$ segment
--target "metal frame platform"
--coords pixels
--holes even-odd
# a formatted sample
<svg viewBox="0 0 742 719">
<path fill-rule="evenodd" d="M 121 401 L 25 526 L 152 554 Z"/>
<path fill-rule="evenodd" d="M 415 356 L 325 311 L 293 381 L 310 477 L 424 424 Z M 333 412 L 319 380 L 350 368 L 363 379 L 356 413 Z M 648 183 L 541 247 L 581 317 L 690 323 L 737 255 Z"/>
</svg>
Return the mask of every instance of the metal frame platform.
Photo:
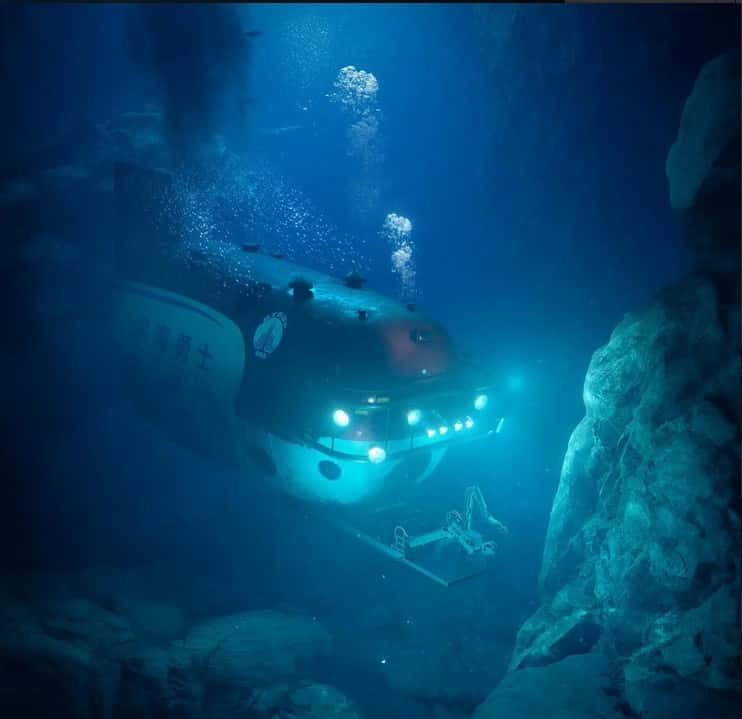
<svg viewBox="0 0 742 719">
<path fill-rule="evenodd" d="M 473 526 L 474 509 L 478 509 L 487 524 L 500 533 L 507 534 L 507 528 L 489 514 L 480 489 L 475 486 L 466 489 L 463 513 L 455 509 L 447 513 L 444 525 L 412 536 L 402 523 L 394 524 L 389 543 L 345 521 L 335 519 L 334 524 L 346 533 L 393 560 L 402 564 L 440 585 L 448 587 L 481 575 L 491 569 L 491 560 L 496 554 L 498 546 L 494 540 L 485 538 Z M 427 550 L 434 550 L 440 547 L 446 547 L 458 553 L 458 566 L 464 565 L 464 571 L 445 572 L 425 559 Z"/>
</svg>

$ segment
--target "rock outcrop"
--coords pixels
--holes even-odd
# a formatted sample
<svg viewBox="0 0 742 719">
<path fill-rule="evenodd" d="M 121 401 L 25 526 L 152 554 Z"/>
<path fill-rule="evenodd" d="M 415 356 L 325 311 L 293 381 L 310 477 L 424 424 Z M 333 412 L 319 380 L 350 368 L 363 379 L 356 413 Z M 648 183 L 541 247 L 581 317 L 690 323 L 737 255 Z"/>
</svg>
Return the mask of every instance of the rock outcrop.
<svg viewBox="0 0 742 719">
<path fill-rule="evenodd" d="M 360 719 L 356 705 L 336 688 L 312 681 L 314 662 L 324 657 L 330 649 L 330 637 L 316 619 L 272 611 L 255 611 L 200 621 L 185 631 L 183 615 L 176 607 L 116 597 L 106 607 L 73 593 L 55 581 L 13 577 L 3 583 L 13 589 L 0 595 L 0 716 L 44 717 L 48 716 L 102 719 L 127 716 L 190 719 L 226 719 L 243 716 L 289 719 Z"/>
<path fill-rule="evenodd" d="M 582 654 L 567 657 L 545 667 L 529 668 L 508 674 L 473 715 L 473 719 L 491 719 L 531 717 L 548 717 L 552 719 L 585 719 L 597 717 L 604 719 L 622 719 L 622 705 L 618 704 L 610 664 L 600 655 Z"/>
<path fill-rule="evenodd" d="M 739 58 L 729 54 L 710 62 L 702 71 L 684 111 L 681 130 L 667 163 L 673 205 L 697 259 L 697 270 L 661 292 L 650 307 L 627 315 L 593 357 L 584 383 L 585 416 L 570 438 L 550 519 L 539 582 L 542 604 L 520 629 L 506 678 L 477 711 L 475 717 L 541 715 L 576 718 L 616 713 L 647 719 L 735 716 L 739 703 L 739 636 L 740 548 L 739 479 L 740 317 L 737 269 L 739 245 Z M 562 680 L 576 691 L 586 683 L 607 709 L 584 703 L 576 706 L 555 688 Z M 532 712 L 533 697 L 548 693 L 553 712 Z"/>
<path fill-rule="evenodd" d="M 740 251 L 740 214 L 739 210 L 740 182 L 740 59 L 738 51 L 725 54 L 708 63 L 702 70 L 684 107 L 677 139 L 667 158 L 666 171 L 669 182 L 671 204 L 681 223 L 688 245 L 704 266 L 735 272 L 739 269 Z"/>
<path fill-rule="evenodd" d="M 203 666 L 207 683 L 221 685 L 253 686 L 297 675 L 303 667 L 330 651 L 330 637 L 318 622 L 306 617 L 289 615 L 274 611 L 259 611 L 226 616 L 205 621 L 192 627 L 185 639 L 177 644 L 190 653 L 194 660 Z"/>
<path fill-rule="evenodd" d="M 714 282 L 704 274 L 696 274 L 665 290 L 651 308 L 627 316 L 612 334 L 610 342 L 594 354 L 583 389 L 587 414 L 571 436 L 551 516 L 540 579 L 542 605 L 521 629 L 509 669 L 549 665 L 571 655 L 601 650 L 625 668 L 625 694 L 634 710 L 646 717 L 664 716 L 669 707 L 662 702 L 654 712 L 650 695 L 685 696 L 692 686 L 700 703 L 723 701 L 737 687 L 739 642 L 735 622 L 739 583 L 739 516 L 734 505 L 739 457 L 737 438 L 739 374 L 736 352 L 739 341 L 739 310 L 736 303 L 726 301 Z"/>
<path fill-rule="evenodd" d="M 328 685 L 307 681 L 302 681 L 294 684 L 279 684 L 254 692 L 250 702 L 250 709 L 259 717 L 269 719 L 362 719 L 359 711 L 353 702 L 339 690 Z"/>
<path fill-rule="evenodd" d="M 62 596 L 42 600 L 37 597 L 26 598 L 4 593 L 0 600 L 0 684 L 3 690 L 0 694 L 0 712 L 4 716 L 46 716 L 75 717 L 110 716 L 113 703 L 112 688 L 118 681 L 119 666 L 117 661 L 109 661 L 115 656 L 121 657 L 126 648 L 134 645 L 134 637 L 126 620 L 85 599 Z"/>
</svg>

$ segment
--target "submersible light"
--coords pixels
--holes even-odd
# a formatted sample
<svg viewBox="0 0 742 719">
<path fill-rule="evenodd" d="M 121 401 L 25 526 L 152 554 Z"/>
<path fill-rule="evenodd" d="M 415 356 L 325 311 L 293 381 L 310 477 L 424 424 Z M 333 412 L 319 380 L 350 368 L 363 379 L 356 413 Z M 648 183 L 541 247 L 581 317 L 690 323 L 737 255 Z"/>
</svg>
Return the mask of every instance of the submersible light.
<svg viewBox="0 0 742 719">
<path fill-rule="evenodd" d="M 382 447 L 376 446 L 371 446 L 368 451 L 368 457 L 370 462 L 376 464 L 383 462 L 386 458 L 386 451 Z"/>
<path fill-rule="evenodd" d="M 480 394 L 475 398 L 474 402 L 474 406 L 476 410 L 482 410 L 486 407 L 488 400 L 487 394 Z"/>
<path fill-rule="evenodd" d="M 459 420 L 456 420 L 453 425 L 453 427 L 456 432 L 460 431 L 463 427 L 463 423 Z"/>
<path fill-rule="evenodd" d="M 441 435 L 445 435 L 448 431 L 448 427 L 446 425 L 442 425 L 439 427 L 439 431 Z"/>
<path fill-rule="evenodd" d="M 464 424 L 467 429 L 469 429 L 473 427 L 474 423 L 473 419 L 470 417 L 466 417 L 464 421 Z"/>
<path fill-rule="evenodd" d="M 335 424 L 339 427 L 344 428 L 348 426 L 350 421 L 350 417 L 344 410 L 340 409 L 336 409 L 333 414 L 333 420 Z"/>
<path fill-rule="evenodd" d="M 428 428 L 427 427 L 426 432 L 428 438 L 432 438 L 436 435 L 436 430 L 433 428 Z"/>
<path fill-rule="evenodd" d="M 407 414 L 407 421 L 408 425 L 412 426 L 416 426 L 419 422 L 421 418 L 421 411 L 417 409 L 412 409 Z"/>
</svg>

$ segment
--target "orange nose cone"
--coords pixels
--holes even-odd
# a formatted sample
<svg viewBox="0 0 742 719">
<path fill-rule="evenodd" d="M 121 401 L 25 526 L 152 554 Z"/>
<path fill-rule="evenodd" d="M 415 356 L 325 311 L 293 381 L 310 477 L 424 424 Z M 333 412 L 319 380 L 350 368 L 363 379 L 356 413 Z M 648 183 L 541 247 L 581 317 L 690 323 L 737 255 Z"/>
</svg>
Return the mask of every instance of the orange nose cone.
<svg viewBox="0 0 742 719">
<path fill-rule="evenodd" d="M 433 323 L 417 324 L 410 322 L 387 324 L 382 331 L 391 371 L 400 377 L 434 376 L 445 372 L 451 367 L 453 351 L 449 338 L 442 329 Z"/>
</svg>

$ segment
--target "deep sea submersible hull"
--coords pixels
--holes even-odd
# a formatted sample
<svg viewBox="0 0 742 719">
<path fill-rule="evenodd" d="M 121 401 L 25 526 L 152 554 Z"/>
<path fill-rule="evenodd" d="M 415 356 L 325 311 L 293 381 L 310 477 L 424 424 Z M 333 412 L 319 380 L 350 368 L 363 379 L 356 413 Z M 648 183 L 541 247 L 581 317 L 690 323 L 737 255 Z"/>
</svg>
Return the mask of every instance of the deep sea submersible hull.
<svg viewBox="0 0 742 719">
<path fill-rule="evenodd" d="M 261 252 L 258 247 L 211 239 L 193 239 L 177 218 L 175 186 L 169 174 L 121 164 L 115 170 L 118 281 L 114 301 L 114 337 L 121 350 L 125 383 L 138 410 L 184 446 L 247 470 L 253 478 L 257 469 L 277 487 L 305 500 L 353 504 L 419 484 L 433 471 L 451 444 L 491 434 L 500 415 L 487 399 L 488 383 L 460 363 L 443 328 L 413 308 L 359 287 L 360 282 L 333 278 Z"/>
</svg>

